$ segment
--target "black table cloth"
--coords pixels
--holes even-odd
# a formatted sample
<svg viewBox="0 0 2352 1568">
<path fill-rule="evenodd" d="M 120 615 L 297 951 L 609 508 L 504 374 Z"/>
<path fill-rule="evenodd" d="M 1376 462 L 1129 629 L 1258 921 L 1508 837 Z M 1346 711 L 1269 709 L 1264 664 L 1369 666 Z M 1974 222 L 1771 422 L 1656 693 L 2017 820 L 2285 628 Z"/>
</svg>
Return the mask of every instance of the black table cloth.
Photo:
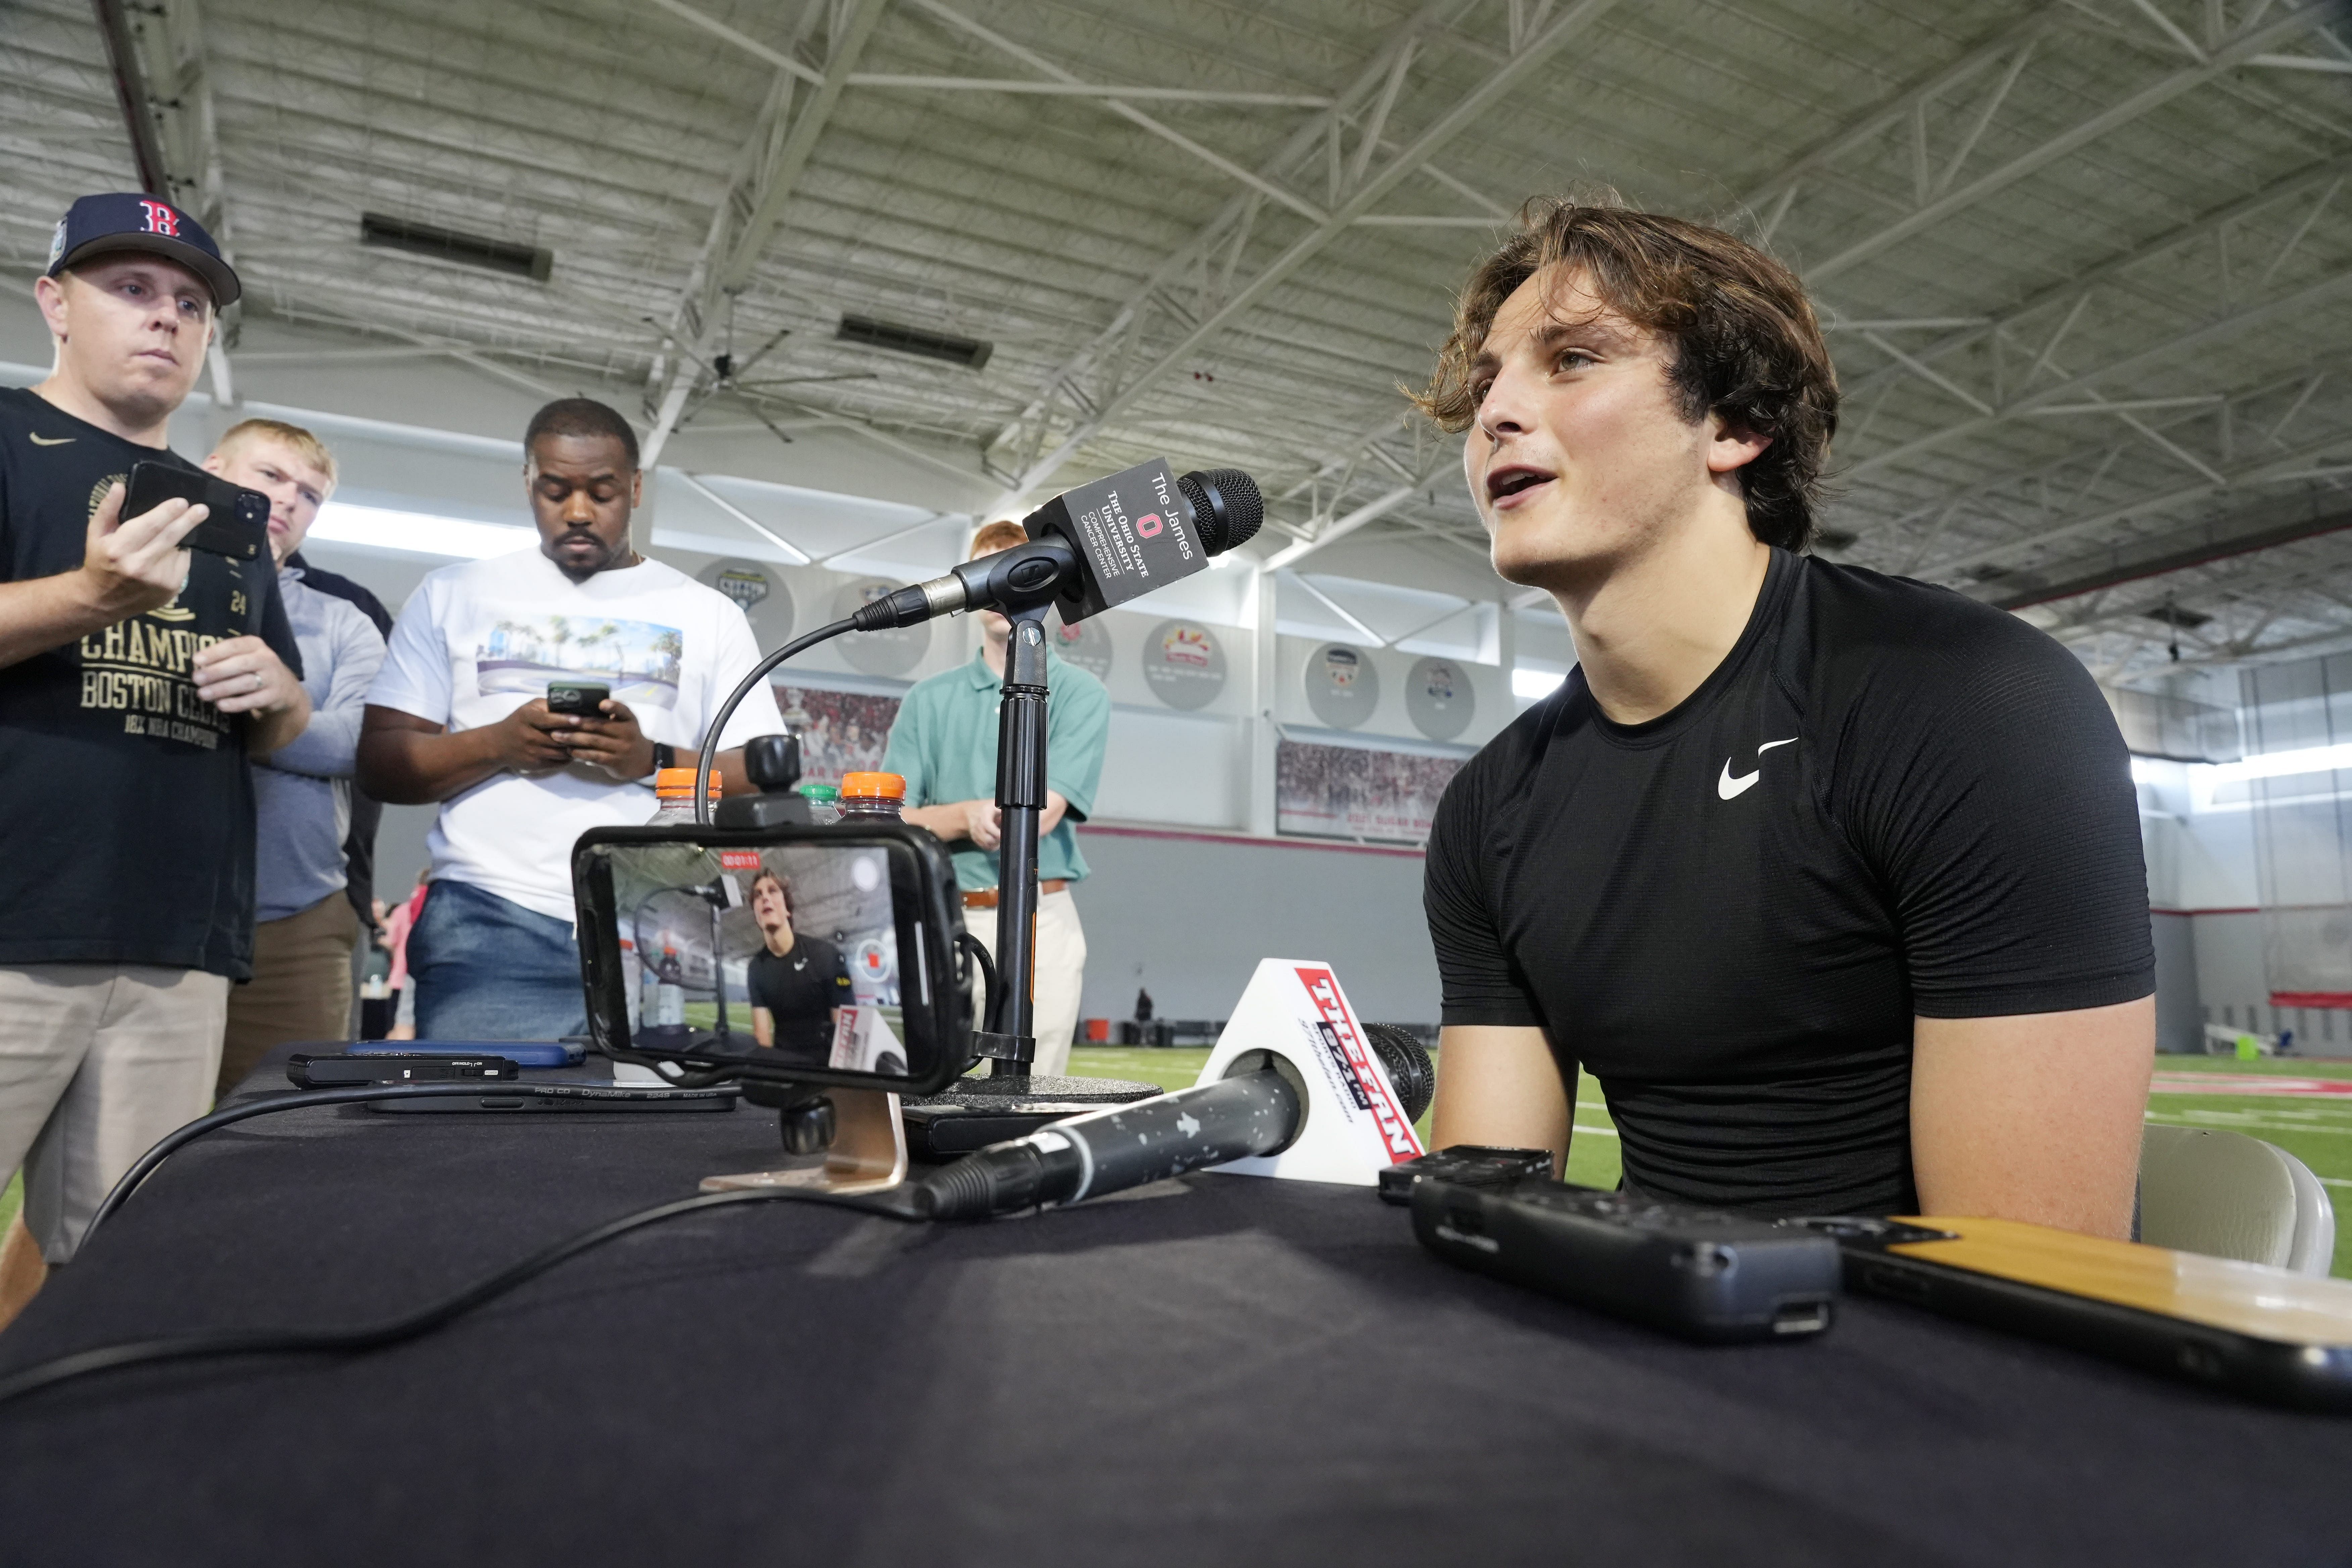
<svg viewBox="0 0 2352 1568">
<path fill-rule="evenodd" d="M 1414 1245 L 1405 1214 L 1357 1189 L 1209 1174 L 1148 1195 L 982 1226 L 924 1227 L 784 1202 L 701 1214 L 614 1242 L 424 1341 L 364 1357 L 250 1359 L 106 1374 L 0 1408 L 0 1558 L 11 1563 L 2334 1563 L 2352 1560 L 2352 1421 L 2275 1412 L 1889 1305 L 1852 1300 L 1814 1343 L 1698 1348 L 1448 1268 Z M 262 1118 L 210 1136 L 171 1161 L 0 1339 L 0 1371 L 100 1342 L 205 1327 L 344 1323 L 415 1306 L 602 1219 L 692 1193 L 700 1175 L 778 1163 L 774 1115 L 747 1108 L 719 1117 L 424 1116 L 328 1109 Z"/>
</svg>

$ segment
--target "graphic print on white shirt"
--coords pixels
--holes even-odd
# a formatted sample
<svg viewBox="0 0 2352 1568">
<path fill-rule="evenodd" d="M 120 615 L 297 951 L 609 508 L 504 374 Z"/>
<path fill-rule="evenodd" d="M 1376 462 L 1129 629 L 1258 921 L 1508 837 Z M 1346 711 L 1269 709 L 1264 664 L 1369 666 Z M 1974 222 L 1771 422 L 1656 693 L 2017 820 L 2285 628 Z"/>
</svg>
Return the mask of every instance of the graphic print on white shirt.
<svg viewBox="0 0 2352 1568">
<path fill-rule="evenodd" d="M 368 701 L 443 725 L 452 733 L 499 722 L 544 692 L 551 679 L 603 683 L 631 710 L 646 738 L 688 754 L 699 747 L 714 710 L 761 657 L 742 610 L 728 597 L 654 560 L 573 583 L 535 550 L 441 568 L 427 576 L 403 608 Z M 557 920 L 574 917 L 570 857 L 578 836 L 593 827 L 642 825 L 655 813 L 651 779 L 624 781 L 587 763 L 520 773 L 505 771 L 444 802 L 428 839 L 435 878 L 466 882 Z M 783 729 L 769 687 L 750 692 L 722 733 L 722 750 Z"/>
<path fill-rule="evenodd" d="M 594 679 L 609 686 L 613 698 L 633 708 L 676 708 L 686 638 L 677 627 L 646 621 L 548 614 L 524 620 L 499 619 L 475 651 L 476 689 L 478 695 L 518 693 L 529 698 L 544 697 L 551 680 Z"/>
</svg>

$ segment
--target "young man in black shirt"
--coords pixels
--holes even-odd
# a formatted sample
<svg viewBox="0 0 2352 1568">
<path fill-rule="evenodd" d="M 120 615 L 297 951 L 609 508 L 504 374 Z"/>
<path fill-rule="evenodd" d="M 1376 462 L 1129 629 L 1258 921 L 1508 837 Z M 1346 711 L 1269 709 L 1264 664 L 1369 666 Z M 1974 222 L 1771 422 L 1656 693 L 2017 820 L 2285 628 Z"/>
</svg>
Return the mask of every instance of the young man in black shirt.
<svg viewBox="0 0 2352 1568">
<path fill-rule="evenodd" d="M 0 391 L 0 1172 L 25 1165 L 26 1225 L 48 1263 L 69 1259 L 94 1207 L 126 1168 L 161 1136 L 206 1109 L 218 1058 L 228 985 L 248 974 L 253 921 L 254 803 L 247 762 L 301 734 L 311 712 L 270 559 L 245 562 L 181 546 L 204 510 L 175 500 L 125 519 L 123 479 L 142 460 L 194 468 L 166 447 L 167 424 L 204 366 L 216 310 L 236 298 L 237 281 L 200 226 L 163 201 L 127 195 L 83 197 L 60 225 L 36 298 L 56 342 L 55 369 L 34 389 Z M 38 1280 L 39 1268 L 11 1247 L 0 1317 Z"/>
<path fill-rule="evenodd" d="M 751 911 L 765 942 L 748 965 L 748 984 L 754 1043 L 820 1067 L 829 1061 L 839 1010 L 855 1005 L 849 979 L 837 948 L 823 939 L 795 932 L 791 923 L 790 889 L 774 871 L 762 869 L 750 889 Z"/>
<path fill-rule="evenodd" d="M 2125 746 L 2089 675 L 2062 647 L 2019 621 L 1950 592 L 1802 555 L 1836 407 L 1835 380 L 1811 308 L 1792 274 L 1728 234 L 1626 210 L 1557 205 L 1532 210 L 1524 230 L 1475 273 L 1423 407 L 1466 437 L 1465 471 L 1502 577 L 1549 591 L 1572 627 L 1580 668 L 1465 765 L 1442 803 L 1428 850 L 1425 900 L 1445 993 L 1435 1142 L 1567 1148 L 1579 1065 L 1600 1079 L 1620 1134 L 1627 1185 L 1655 1195 L 1764 1213 L 1918 1213 L 2011 1217 L 2117 1237 L 2128 1234 L 2153 1040 L 2153 961 L 2136 804 Z"/>
</svg>

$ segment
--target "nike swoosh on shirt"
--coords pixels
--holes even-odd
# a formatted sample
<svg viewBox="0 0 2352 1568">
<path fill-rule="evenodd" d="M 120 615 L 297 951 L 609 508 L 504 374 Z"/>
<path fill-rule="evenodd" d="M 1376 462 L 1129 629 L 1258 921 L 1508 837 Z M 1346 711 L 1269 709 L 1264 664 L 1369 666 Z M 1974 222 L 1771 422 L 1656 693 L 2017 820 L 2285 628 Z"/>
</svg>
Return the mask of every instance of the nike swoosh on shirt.
<svg viewBox="0 0 2352 1568">
<path fill-rule="evenodd" d="M 1760 756 L 1763 752 L 1780 746 L 1796 743 L 1797 736 L 1762 743 L 1757 748 L 1759 764 L 1757 769 L 1742 775 L 1733 775 L 1730 770 L 1730 760 L 1727 759 L 1717 782 L 1718 799 L 1729 802 L 1754 785 L 1760 778 Z"/>
<path fill-rule="evenodd" d="M 77 438 L 70 437 L 52 438 L 44 437 L 37 433 L 28 433 L 29 438 L 36 446 L 51 447 L 70 444 Z"/>
</svg>

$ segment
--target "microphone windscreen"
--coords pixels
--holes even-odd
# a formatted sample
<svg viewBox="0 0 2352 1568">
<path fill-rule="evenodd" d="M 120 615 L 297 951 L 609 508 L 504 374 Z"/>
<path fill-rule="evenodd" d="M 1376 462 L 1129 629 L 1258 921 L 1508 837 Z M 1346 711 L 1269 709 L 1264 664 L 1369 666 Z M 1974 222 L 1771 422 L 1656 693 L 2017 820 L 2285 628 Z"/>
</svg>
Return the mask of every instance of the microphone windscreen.
<svg viewBox="0 0 2352 1568">
<path fill-rule="evenodd" d="M 1178 488 L 1192 507 L 1206 553 L 1219 555 L 1247 542 L 1258 531 L 1264 518 L 1263 498 L 1257 485 L 1247 473 L 1234 468 L 1192 471 L 1178 478 Z"/>
</svg>

